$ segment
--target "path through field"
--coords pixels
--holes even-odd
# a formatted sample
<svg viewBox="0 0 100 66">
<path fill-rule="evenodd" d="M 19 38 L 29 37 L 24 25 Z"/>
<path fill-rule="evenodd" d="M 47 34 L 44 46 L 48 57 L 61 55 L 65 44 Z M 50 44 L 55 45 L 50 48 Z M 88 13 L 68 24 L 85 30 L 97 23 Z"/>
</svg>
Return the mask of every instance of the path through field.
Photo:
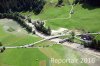
<svg viewBox="0 0 100 66">
<path fill-rule="evenodd" d="M 61 19 L 61 20 L 66 19 L 70 19 L 72 16 L 72 12 L 74 11 L 74 7 L 75 6 L 71 5 L 70 4 L 71 8 L 69 12 L 69 16 L 67 18 L 57 18 L 45 20 L 44 21 L 56 20 L 60 20 Z"/>
</svg>

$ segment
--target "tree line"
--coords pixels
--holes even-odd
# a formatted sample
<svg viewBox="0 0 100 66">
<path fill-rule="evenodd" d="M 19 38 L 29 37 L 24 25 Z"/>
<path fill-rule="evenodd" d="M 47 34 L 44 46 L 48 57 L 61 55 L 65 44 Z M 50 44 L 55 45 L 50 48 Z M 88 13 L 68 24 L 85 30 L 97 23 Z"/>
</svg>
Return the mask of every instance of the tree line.
<svg viewBox="0 0 100 66">
<path fill-rule="evenodd" d="M 100 0 L 74 0 L 73 3 L 74 4 L 80 3 L 84 4 L 88 4 L 92 6 L 100 6 Z"/>
<path fill-rule="evenodd" d="M 100 50 L 100 40 L 96 39 L 95 36 L 91 35 L 90 36 L 89 38 L 87 35 L 88 40 L 87 38 L 87 41 L 83 41 L 83 43 L 84 47 L 88 47 L 93 49 Z M 90 39 L 90 37 L 91 37 L 91 38 Z"/>
<path fill-rule="evenodd" d="M 10 12 L 14 12 L 18 11 L 16 12 L 25 11 L 32 11 L 36 14 L 39 14 L 43 8 L 43 7 L 45 4 L 45 0 L 0 0 L 0 13 L 6 13 Z"/>
<path fill-rule="evenodd" d="M 76 5 L 77 3 L 84 4 L 88 4 L 94 6 L 100 6 L 100 0 L 74 0 L 72 4 L 72 5 Z M 56 6 L 59 6 L 57 7 L 62 6 L 65 5 L 63 3 L 65 0 L 58 0 L 58 2 Z M 66 0 L 67 2 L 67 4 L 71 4 L 69 0 Z"/>
<path fill-rule="evenodd" d="M 85 41 L 84 43 L 84 47 L 87 47 L 98 50 L 100 51 L 100 40 L 94 39 L 92 41 L 87 43 Z"/>
<path fill-rule="evenodd" d="M 28 31 L 27 32 L 35 34 L 34 33 L 36 32 L 32 31 L 32 27 L 30 27 L 30 26 L 26 24 L 25 20 L 26 20 L 25 16 L 22 15 L 16 12 L 17 13 L 0 13 L 0 19 L 6 18 L 15 20 L 18 24 L 19 24 L 24 28 Z M 51 35 L 51 28 L 49 26 L 48 28 L 44 27 L 44 22 L 40 21 L 37 21 L 33 23 L 33 24 L 37 30 L 47 35 Z M 31 18 L 27 18 L 27 21 L 30 23 L 32 23 Z"/>
<path fill-rule="evenodd" d="M 44 22 L 40 21 L 38 21 L 34 23 L 34 25 L 36 29 L 37 30 L 41 32 L 46 35 L 51 35 L 51 28 L 49 26 L 48 28 L 44 27 Z"/>
</svg>

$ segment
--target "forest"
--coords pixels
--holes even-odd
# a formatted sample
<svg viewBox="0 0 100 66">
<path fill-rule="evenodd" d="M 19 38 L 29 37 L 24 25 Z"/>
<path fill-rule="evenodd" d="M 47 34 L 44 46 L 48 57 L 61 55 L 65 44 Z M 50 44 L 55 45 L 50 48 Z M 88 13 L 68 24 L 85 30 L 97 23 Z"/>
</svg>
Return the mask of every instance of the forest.
<svg viewBox="0 0 100 66">
<path fill-rule="evenodd" d="M 15 12 L 28 11 L 32 11 L 36 14 L 39 14 L 43 8 L 44 4 L 45 6 L 45 1 L 43 0 L 0 0 L 0 13 L 4 13 Z"/>
<path fill-rule="evenodd" d="M 73 4 L 74 3 L 75 4 L 79 3 L 86 4 L 93 6 L 100 6 L 100 0 L 74 0 Z"/>
<path fill-rule="evenodd" d="M 28 11 L 33 11 L 34 13 L 35 14 L 39 14 L 42 10 L 46 2 L 46 0 L 0 0 L 0 13 L 6 13 L 15 12 Z M 100 6 L 100 0 L 74 0 L 73 4 L 81 3 L 84 4 L 88 4 L 94 6 Z M 58 0 L 58 4 L 56 5 L 58 5 L 62 4 L 64 0 Z M 68 0 L 68 1 L 69 1 L 70 0 Z"/>
</svg>

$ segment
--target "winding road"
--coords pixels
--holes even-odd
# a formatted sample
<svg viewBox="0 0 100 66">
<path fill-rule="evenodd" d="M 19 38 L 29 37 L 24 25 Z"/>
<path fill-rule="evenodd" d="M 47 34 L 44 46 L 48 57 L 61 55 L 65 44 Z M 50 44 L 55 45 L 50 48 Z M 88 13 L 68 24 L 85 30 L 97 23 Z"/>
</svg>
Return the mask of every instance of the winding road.
<svg viewBox="0 0 100 66">
<path fill-rule="evenodd" d="M 46 37 L 40 34 L 36 31 L 36 35 L 40 36 L 38 37 L 46 38 L 44 39 L 31 44 L 29 44 L 22 46 L 18 46 L 8 47 L 4 47 L 8 49 L 9 48 L 21 48 L 25 47 L 28 48 L 29 46 L 33 46 L 35 44 L 42 42 L 46 40 L 48 40 L 60 37 L 60 36 L 64 36 L 66 35 L 62 35 L 52 36 Z M 63 19 L 67 19 L 71 18 L 71 14 L 72 16 L 71 11 L 73 11 L 74 7 L 73 9 L 73 5 L 70 5 L 71 7 L 69 14 L 70 15 L 66 18 L 60 18 L 48 19 L 50 20 Z M 33 28 L 32 30 L 34 30 L 34 27 L 32 23 L 30 23 L 26 22 L 26 24 Z M 45 20 L 43 21 L 47 21 L 49 20 Z M 34 21 L 33 19 L 32 21 Z M 59 43 L 58 41 L 57 43 Z M 53 1 L 54 0 L 52 0 L 52 1 Z M 57 40 L 56 39 L 56 41 L 57 41 Z"/>
<path fill-rule="evenodd" d="M 40 37 L 45 38 L 42 40 L 38 41 L 31 44 L 29 44 L 22 46 L 9 46 L 4 48 L 8 49 L 12 48 L 10 49 L 15 48 L 44 48 L 42 47 L 30 47 L 33 46 L 35 44 L 40 43 L 44 41 L 49 40 L 57 43 L 58 44 L 69 47 L 78 51 L 89 54 L 96 57 L 100 59 L 100 53 L 94 51 L 83 47 L 82 45 L 76 43 L 72 43 L 66 42 L 62 44 L 59 43 L 60 40 L 63 40 L 57 37 L 64 36 L 67 34 L 63 35 L 50 36 L 46 36 L 42 34 L 35 30 L 37 36 L 38 35 Z M 54 20 L 61 19 L 70 19 L 72 17 L 72 13 L 70 12 L 72 12 L 74 8 L 73 9 L 73 5 L 71 5 L 71 10 L 70 8 L 69 16 L 66 18 L 57 18 L 45 20 L 44 21 Z M 32 24 L 28 23 L 26 24 L 32 27 L 34 27 Z M 100 34 L 100 32 L 98 33 L 87 33 L 90 34 Z M 78 38 L 79 39 L 81 40 L 83 39 Z M 77 37 L 75 35 L 76 39 Z M 33 28 L 33 30 L 34 30 L 34 29 Z"/>
</svg>

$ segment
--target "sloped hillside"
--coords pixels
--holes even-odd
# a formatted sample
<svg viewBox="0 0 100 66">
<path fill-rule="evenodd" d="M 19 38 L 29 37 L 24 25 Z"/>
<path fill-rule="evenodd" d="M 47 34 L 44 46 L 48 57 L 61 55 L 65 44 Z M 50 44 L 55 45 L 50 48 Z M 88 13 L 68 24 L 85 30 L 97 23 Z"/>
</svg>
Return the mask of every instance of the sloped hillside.
<svg viewBox="0 0 100 66">
<path fill-rule="evenodd" d="M 40 14 L 36 16 L 31 12 L 21 12 L 21 14 L 26 15 L 26 16 L 30 14 L 31 14 L 31 18 L 33 19 L 37 19 L 46 20 L 46 25 L 51 27 L 53 29 L 57 29 L 61 27 L 72 29 L 85 30 L 85 31 L 94 32 L 98 32 L 100 31 L 99 27 L 100 28 L 99 24 L 100 25 L 99 19 L 100 21 L 100 14 L 99 16 L 100 10 L 100 8 L 90 6 L 86 5 L 80 4 L 75 5 L 73 8 L 74 13 L 71 15 L 71 18 L 67 19 L 69 16 L 70 11 L 72 8 L 72 6 L 68 4 L 69 3 L 65 0 L 64 1 L 64 5 L 60 7 L 56 7 L 56 5 L 58 2 L 58 0 L 54 0 L 50 1 L 52 0 L 47 0 L 47 1 L 43 9 Z M 72 1 L 74 0 L 69 0 L 70 3 L 74 2 Z"/>
</svg>

